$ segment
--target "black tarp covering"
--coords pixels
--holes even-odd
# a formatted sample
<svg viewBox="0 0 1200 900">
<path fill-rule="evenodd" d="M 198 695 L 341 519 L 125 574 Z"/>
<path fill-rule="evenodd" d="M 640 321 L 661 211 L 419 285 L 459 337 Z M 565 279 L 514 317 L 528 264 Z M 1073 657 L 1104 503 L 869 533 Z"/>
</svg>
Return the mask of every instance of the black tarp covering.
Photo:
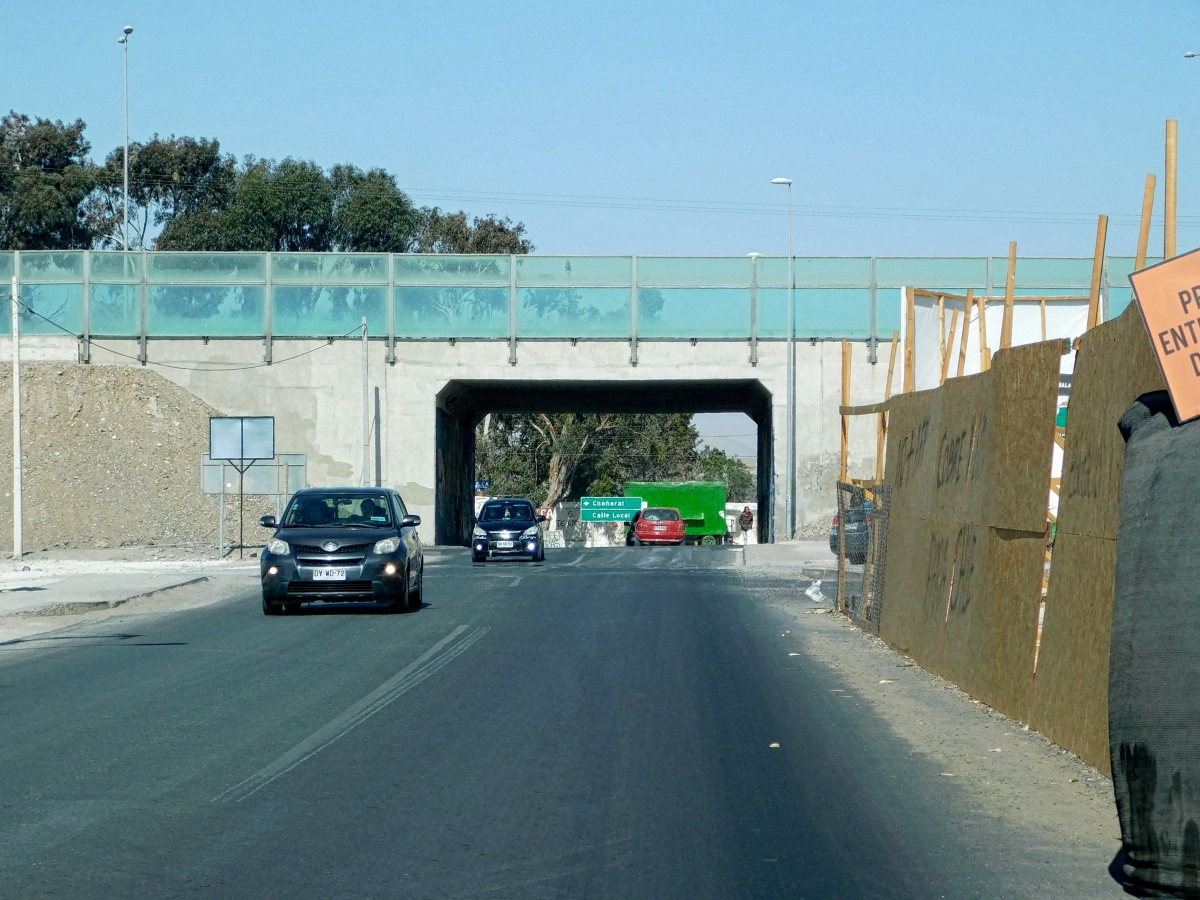
<svg viewBox="0 0 1200 900">
<path fill-rule="evenodd" d="M 1200 898 L 1200 419 L 1179 425 L 1166 391 L 1140 396 L 1119 421 L 1126 443 L 1121 499 L 1111 654 L 1109 712 L 1112 769 L 1124 849 L 1125 890 L 1138 896 Z"/>
</svg>

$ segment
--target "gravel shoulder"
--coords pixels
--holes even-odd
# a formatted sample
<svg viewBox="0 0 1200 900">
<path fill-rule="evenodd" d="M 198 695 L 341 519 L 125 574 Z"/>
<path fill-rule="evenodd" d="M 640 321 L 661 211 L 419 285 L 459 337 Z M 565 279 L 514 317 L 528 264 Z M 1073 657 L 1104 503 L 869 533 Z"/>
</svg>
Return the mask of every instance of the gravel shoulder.
<svg viewBox="0 0 1200 900">
<path fill-rule="evenodd" d="M 973 817 L 963 827 L 979 829 L 973 840 L 983 839 L 992 826 L 1014 828 L 1027 835 L 1030 855 L 1044 861 L 1047 869 L 1067 867 L 1077 873 L 1082 897 L 1125 896 L 1106 871 L 1120 847 L 1120 834 L 1111 781 L 1090 766 L 1033 731 L 968 696 L 952 684 L 925 671 L 875 637 L 861 631 L 823 602 L 814 602 L 803 593 L 809 582 L 798 578 L 787 591 L 748 578 L 747 591 L 767 607 L 798 652 L 823 663 L 838 677 L 846 702 L 866 705 L 910 750 L 910 755 L 935 761 L 939 772 L 961 791 Z"/>
</svg>

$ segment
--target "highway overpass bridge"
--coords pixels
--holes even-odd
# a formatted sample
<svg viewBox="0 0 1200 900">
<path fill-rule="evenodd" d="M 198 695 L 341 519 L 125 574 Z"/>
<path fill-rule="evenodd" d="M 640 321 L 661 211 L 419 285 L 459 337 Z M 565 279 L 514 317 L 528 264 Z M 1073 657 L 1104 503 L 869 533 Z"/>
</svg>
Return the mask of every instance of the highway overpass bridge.
<svg viewBox="0 0 1200 900">
<path fill-rule="evenodd" d="M 23 303 L 23 358 L 152 367 L 225 414 L 276 416 L 278 452 L 307 452 L 310 484 L 359 484 L 374 462 L 364 446 L 364 386 L 381 391 L 382 482 L 400 489 L 413 511 L 424 517 L 423 536 L 441 543 L 465 543 L 472 509 L 475 425 L 490 411 L 745 412 L 757 425 L 760 540 L 784 537 L 788 260 L 780 257 L 706 257 L 472 256 L 397 254 L 32 252 L 0 253 L 0 286 L 16 275 Z M 854 341 L 851 403 L 870 403 L 882 398 L 892 332 L 900 331 L 903 286 L 1003 294 L 1005 258 L 795 258 L 793 291 L 796 387 L 796 522 L 825 522 L 834 506 L 840 446 L 841 340 Z M 1092 259 L 1021 259 L 1018 270 L 1018 293 L 1087 293 Z M 1104 302 L 1113 315 L 1129 303 L 1129 258 L 1110 258 L 1105 263 Z M 850 431 L 851 474 L 874 474 L 875 423 L 863 421 Z M 0 335 L 10 330 L 9 314 L 0 317 Z M 10 358 L 8 342 L 0 342 L 0 358 Z"/>
</svg>

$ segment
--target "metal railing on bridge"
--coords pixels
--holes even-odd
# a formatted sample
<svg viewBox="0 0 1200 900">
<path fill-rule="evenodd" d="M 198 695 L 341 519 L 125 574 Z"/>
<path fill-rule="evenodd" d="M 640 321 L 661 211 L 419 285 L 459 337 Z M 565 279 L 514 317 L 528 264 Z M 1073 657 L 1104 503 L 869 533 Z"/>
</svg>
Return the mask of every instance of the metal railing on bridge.
<svg viewBox="0 0 1200 900">
<path fill-rule="evenodd" d="M 396 341 L 457 340 L 510 341 L 514 353 L 517 340 L 648 341 L 748 341 L 755 361 L 758 342 L 787 339 L 787 257 L 674 257 L 321 253 L 203 253 L 87 251 L 22 251 L 0 253 L 0 286 L 16 275 L 28 308 L 21 325 L 26 334 L 74 334 L 86 342 L 91 338 L 140 339 L 144 350 L 146 339 L 264 339 L 269 360 L 271 340 L 338 337 L 355 331 L 366 316 L 370 337 L 389 341 L 389 360 Z M 794 271 L 795 337 L 799 340 L 844 339 L 874 343 L 900 328 L 901 301 L 891 289 L 912 286 L 1002 295 L 1007 258 L 796 257 Z M 1017 293 L 1086 293 L 1091 281 L 1092 258 L 1022 258 L 1017 265 Z M 1123 310 L 1131 298 L 1126 279 L 1134 258 L 1106 258 L 1103 294 L 1107 318 Z M 0 334 L 10 331 L 10 315 L 0 315 Z"/>
</svg>

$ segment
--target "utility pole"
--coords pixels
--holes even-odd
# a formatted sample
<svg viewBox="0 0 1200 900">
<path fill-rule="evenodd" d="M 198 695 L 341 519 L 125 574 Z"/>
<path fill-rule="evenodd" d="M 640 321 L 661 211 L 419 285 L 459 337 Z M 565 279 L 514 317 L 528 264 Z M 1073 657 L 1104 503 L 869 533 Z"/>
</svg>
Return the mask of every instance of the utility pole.
<svg viewBox="0 0 1200 900">
<path fill-rule="evenodd" d="M 786 540 L 791 540 L 795 533 L 795 484 L 796 456 L 795 439 L 796 423 L 794 321 L 794 262 L 792 216 L 792 179 L 784 177 L 772 179 L 772 184 L 787 186 L 788 204 L 788 276 L 787 299 L 786 380 L 786 429 L 785 516 Z"/>
<path fill-rule="evenodd" d="M 21 401 L 19 355 L 20 323 L 20 302 L 18 294 L 18 277 L 14 275 L 11 281 L 11 297 L 13 372 L 13 539 L 14 543 L 13 558 L 19 561 L 22 557 L 22 459 L 21 436 Z"/>
<path fill-rule="evenodd" d="M 377 386 L 374 390 L 374 439 L 375 461 L 375 487 L 382 487 L 382 462 L 380 390 Z"/>
<path fill-rule="evenodd" d="M 368 326 L 367 319 L 364 315 L 362 319 L 362 391 L 363 403 L 362 407 L 363 415 L 363 463 L 361 481 L 362 486 L 369 486 L 371 465 L 370 458 L 370 431 L 371 425 L 368 378 Z"/>
</svg>

